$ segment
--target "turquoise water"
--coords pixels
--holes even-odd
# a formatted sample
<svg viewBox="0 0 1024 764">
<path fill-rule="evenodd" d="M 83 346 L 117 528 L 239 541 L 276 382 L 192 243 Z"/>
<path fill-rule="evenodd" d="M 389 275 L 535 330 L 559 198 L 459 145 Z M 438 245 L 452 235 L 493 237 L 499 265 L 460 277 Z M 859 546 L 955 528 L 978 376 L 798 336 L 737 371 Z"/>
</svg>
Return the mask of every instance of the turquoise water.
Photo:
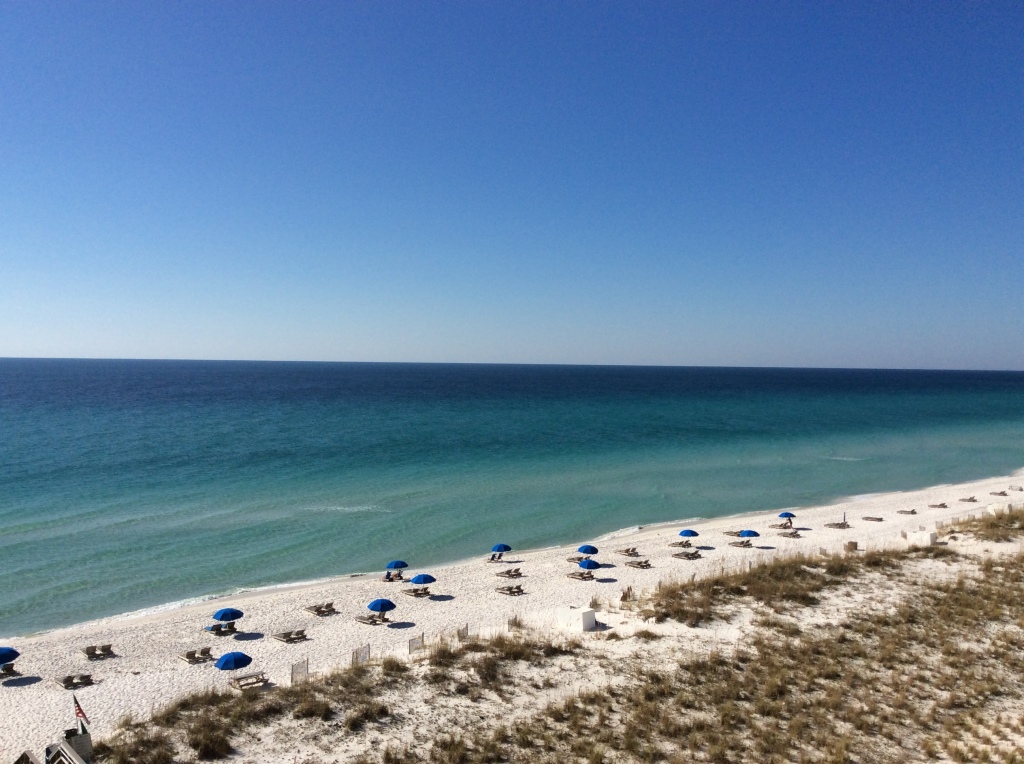
<svg viewBox="0 0 1024 764">
<path fill-rule="evenodd" d="M 619 528 L 665 520 L 822 503 L 851 495 L 913 488 L 1013 472 L 1024 466 L 1024 374 L 1009 373 L 375 364 L 321 364 L 24 360 L 6 359 L 0 370 L 0 634 L 14 635 L 210 594 L 380 568 L 397 556 L 419 567 L 481 553 L 500 540 L 521 548 L 588 539 Z"/>
</svg>

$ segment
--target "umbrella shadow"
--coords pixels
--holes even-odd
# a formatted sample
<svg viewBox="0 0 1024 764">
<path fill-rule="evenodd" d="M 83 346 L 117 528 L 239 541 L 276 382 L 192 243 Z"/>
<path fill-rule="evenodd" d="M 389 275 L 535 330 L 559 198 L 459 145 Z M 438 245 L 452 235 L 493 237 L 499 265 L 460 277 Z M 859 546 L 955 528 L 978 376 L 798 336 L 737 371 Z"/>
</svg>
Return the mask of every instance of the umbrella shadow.
<svg viewBox="0 0 1024 764">
<path fill-rule="evenodd" d="M 705 551 L 710 551 L 715 550 L 715 547 L 710 545 L 699 545 L 694 547 L 695 549 Z"/>
<path fill-rule="evenodd" d="M 595 582 L 600 583 L 614 583 L 618 581 L 618 579 L 609 577 L 605 577 L 601 578 L 594 578 Z"/>
<path fill-rule="evenodd" d="M 455 599 L 454 595 L 446 594 L 436 594 L 429 597 L 431 601 L 445 602 Z"/>
<path fill-rule="evenodd" d="M 36 676 L 23 676 L 9 679 L 2 682 L 2 686 L 9 687 L 20 687 L 32 685 L 42 681 L 42 677 Z"/>
<path fill-rule="evenodd" d="M 266 635 L 260 632 L 241 632 L 233 636 L 236 641 L 251 641 L 261 639 Z"/>
<path fill-rule="evenodd" d="M 794 530 L 808 532 L 813 530 L 813 528 L 809 527 L 796 527 L 798 528 L 794 528 Z"/>
<path fill-rule="evenodd" d="M 387 624 L 387 628 L 394 629 L 406 629 L 410 628 L 415 627 L 416 624 L 412 622 L 404 622 L 391 622 Z"/>
<path fill-rule="evenodd" d="M 613 568 L 617 567 L 615 564 L 611 563 L 601 563 L 600 566 L 602 568 Z"/>
</svg>

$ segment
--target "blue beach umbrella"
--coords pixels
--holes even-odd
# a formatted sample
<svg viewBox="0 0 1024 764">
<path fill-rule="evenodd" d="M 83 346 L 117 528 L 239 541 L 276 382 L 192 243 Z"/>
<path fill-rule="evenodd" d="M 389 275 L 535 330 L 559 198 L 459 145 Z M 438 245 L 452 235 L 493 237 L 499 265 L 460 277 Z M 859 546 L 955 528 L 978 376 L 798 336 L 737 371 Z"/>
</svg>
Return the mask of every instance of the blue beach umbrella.
<svg viewBox="0 0 1024 764">
<path fill-rule="evenodd" d="M 786 511 L 779 514 L 778 517 L 786 519 L 787 518 L 794 518 L 796 517 L 793 513 Z"/>
<path fill-rule="evenodd" d="M 759 533 L 755 531 L 751 530 L 742 530 L 739 534 L 740 537 L 749 538 L 755 537 L 759 537 Z"/>
<path fill-rule="evenodd" d="M 408 565 L 405 561 L 399 560 L 393 560 L 386 565 L 386 569 L 394 570 L 395 569 L 403 569 L 408 567 Z"/>
<path fill-rule="evenodd" d="M 598 553 L 598 549 L 591 545 L 583 545 L 576 550 L 581 554 L 592 555 Z"/>
<path fill-rule="evenodd" d="M 223 608 L 213 613 L 213 619 L 224 622 L 237 620 L 243 617 L 243 612 L 234 608 Z"/>
<path fill-rule="evenodd" d="M 699 536 L 698 532 L 690 529 L 684 529 L 679 532 L 679 536 L 686 537 L 690 538 Z"/>
<path fill-rule="evenodd" d="M 436 582 L 436 579 L 432 576 L 428 574 L 418 574 L 411 579 L 410 582 L 415 585 L 423 585 L 430 584 Z"/>
<path fill-rule="evenodd" d="M 19 651 L 10 647 L 0 647 L 0 665 L 8 664 L 16 660 L 20 655 Z"/>
<path fill-rule="evenodd" d="M 499 543 L 492 547 L 492 552 L 498 553 L 502 553 L 511 551 L 513 549 L 508 545 L 503 543 Z"/>
<path fill-rule="evenodd" d="M 370 611 L 381 613 L 388 612 L 395 609 L 396 605 L 391 601 L 387 599 L 376 599 L 367 606 Z"/>
<path fill-rule="evenodd" d="M 252 658 L 244 653 L 240 652 L 229 652 L 218 659 L 215 664 L 216 668 L 229 671 L 244 668 L 252 663 Z"/>
<path fill-rule="evenodd" d="M 594 560 L 584 559 L 586 560 L 581 560 L 578 564 L 580 568 L 587 570 L 594 570 L 600 568 L 601 564 Z"/>
</svg>

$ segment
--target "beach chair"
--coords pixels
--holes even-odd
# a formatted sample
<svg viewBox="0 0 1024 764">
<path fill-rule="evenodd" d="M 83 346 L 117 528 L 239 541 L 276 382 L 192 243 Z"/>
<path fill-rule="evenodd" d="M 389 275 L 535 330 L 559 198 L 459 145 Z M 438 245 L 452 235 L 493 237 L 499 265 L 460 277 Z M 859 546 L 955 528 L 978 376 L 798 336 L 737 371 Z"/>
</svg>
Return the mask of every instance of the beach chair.
<svg viewBox="0 0 1024 764">
<path fill-rule="evenodd" d="M 570 556 L 570 557 L 566 558 L 568 562 L 574 563 L 578 563 L 591 557 L 587 556 L 581 555 Z"/>
<path fill-rule="evenodd" d="M 638 569 L 648 569 L 652 567 L 649 560 L 630 560 L 625 563 L 626 566 Z"/>
<path fill-rule="evenodd" d="M 594 580 L 594 575 L 589 571 L 582 570 L 584 571 L 576 571 L 567 575 L 567 577 L 582 581 L 590 581 Z"/>
<path fill-rule="evenodd" d="M 768 528 L 775 529 L 788 529 L 792 528 L 792 523 L 777 523 L 775 524 L 770 524 Z"/>
<path fill-rule="evenodd" d="M 879 517 L 869 516 L 865 516 L 861 518 L 866 521 L 877 522 L 883 522 L 885 518 Z"/>
<path fill-rule="evenodd" d="M 7 677 L 16 677 L 22 675 L 15 668 L 15 664 L 12 662 L 3 665 L 0 669 L 0 676 Z"/>
<path fill-rule="evenodd" d="M 430 597 L 429 587 L 424 586 L 422 587 L 415 587 L 408 589 L 403 589 L 402 593 L 415 597 Z"/>
<path fill-rule="evenodd" d="M 304 610 L 313 614 L 317 616 L 322 616 L 326 614 L 324 610 L 325 606 L 320 604 L 314 604 L 303 608 Z"/>
<path fill-rule="evenodd" d="M 377 614 L 371 614 L 369 615 L 364 615 L 356 616 L 355 619 L 357 622 L 369 625 L 376 625 L 383 622 L 383 617 L 378 618 Z"/>
<path fill-rule="evenodd" d="M 263 686 L 269 683 L 269 679 L 265 673 L 260 671 L 234 677 L 230 681 L 230 685 L 236 689 L 240 690 L 252 687 L 258 687 Z"/>
<path fill-rule="evenodd" d="M 72 675 L 67 675 L 69 676 L 59 677 L 54 680 L 65 689 L 71 690 L 75 688 L 75 677 Z"/>
<path fill-rule="evenodd" d="M 500 577 L 513 578 L 517 578 L 522 576 L 521 569 L 518 567 L 497 572 L 495 575 Z"/>
<path fill-rule="evenodd" d="M 1024 487 L 1011 485 L 1009 488 L 1010 491 L 1019 492 L 1024 491 Z"/>
<path fill-rule="evenodd" d="M 745 539 L 740 541 L 729 542 L 729 545 L 734 547 L 741 548 L 752 548 L 752 543 L 749 539 Z"/>
<path fill-rule="evenodd" d="M 690 560 L 694 560 L 701 559 L 702 556 L 698 550 L 695 550 L 691 552 L 683 552 L 675 553 L 671 556 L 679 559 Z"/>
<path fill-rule="evenodd" d="M 990 492 L 990 495 L 994 496 L 1005 497 L 1008 495 L 1006 491 L 1000 491 L 998 492 Z"/>
<path fill-rule="evenodd" d="M 824 527 L 835 529 L 849 529 L 850 527 L 849 523 L 843 522 L 826 523 Z"/>
<path fill-rule="evenodd" d="M 292 631 L 287 631 L 278 633 L 272 635 L 273 638 L 279 641 L 286 642 L 291 642 L 293 633 Z"/>
<path fill-rule="evenodd" d="M 640 556 L 635 547 L 616 550 L 615 554 L 631 557 L 635 557 Z"/>
<path fill-rule="evenodd" d="M 83 648 L 82 647 L 82 652 L 86 655 L 87 659 L 91 661 L 100 659 L 102 656 L 98 654 L 98 648 L 95 646 L 88 646 Z"/>
<path fill-rule="evenodd" d="M 974 495 L 969 497 L 967 497 L 959 499 L 960 502 L 969 503 L 974 503 L 978 502 Z"/>
<path fill-rule="evenodd" d="M 197 654 L 197 658 L 203 661 L 209 661 L 215 659 L 212 655 L 212 647 L 203 647 L 198 650 Z"/>
<path fill-rule="evenodd" d="M 94 684 L 91 674 L 82 674 L 74 676 L 74 687 L 77 688 L 90 686 Z"/>
<path fill-rule="evenodd" d="M 296 642 L 300 641 L 304 641 L 308 639 L 305 629 L 298 629 L 293 631 L 291 641 Z"/>
<path fill-rule="evenodd" d="M 906 515 L 917 515 L 917 509 L 911 509 L 909 510 L 897 510 L 897 514 Z"/>
<path fill-rule="evenodd" d="M 669 547 L 678 548 L 692 548 L 692 542 L 688 540 L 680 540 L 668 544 Z"/>
<path fill-rule="evenodd" d="M 228 634 L 233 634 L 237 633 L 236 624 L 233 620 L 225 623 L 223 629 L 223 633 Z"/>
<path fill-rule="evenodd" d="M 179 658 L 185 661 L 190 664 L 202 662 L 202 659 L 198 658 L 196 650 L 189 650 L 179 655 Z"/>
<path fill-rule="evenodd" d="M 104 658 L 109 658 L 116 657 L 112 649 L 112 644 L 108 644 L 104 645 L 100 645 L 98 648 L 98 653 L 99 657 Z"/>
<path fill-rule="evenodd" d="M 739 531 L 725 531 L 724 535 L 737 537 L 741 536 Z"/>
<path fill-rule="evenodd" d="M 225 633 L 223 624 L 217 623 L 212 625 L 204 627 L 204 629 L 214 635 L 219 636 L 223 635 Z"/>
<path fill-rule="evenodd" d="M 793 530 L 777 534 L 781 537 L 796 539 L 802 538 L 801 534 L 797 530 Z"/>
<path fill-rule="evenodd" d="M 928 505 L 930 509 L 931 508 L 940 508 L 944 509 L 948 507 L 946 503 L 940 503 L 938 504 L 934 504 Z"/>
</svg>

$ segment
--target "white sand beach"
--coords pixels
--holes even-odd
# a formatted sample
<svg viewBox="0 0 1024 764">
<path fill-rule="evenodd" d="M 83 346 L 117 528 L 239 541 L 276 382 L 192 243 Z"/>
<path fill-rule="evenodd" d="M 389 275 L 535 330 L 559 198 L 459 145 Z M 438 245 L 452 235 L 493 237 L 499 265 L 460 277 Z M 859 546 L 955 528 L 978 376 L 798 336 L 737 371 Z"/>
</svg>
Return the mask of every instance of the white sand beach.
<svg viewBox="0 0 1024 764">
<path fill-rule="evenodd" d="M 253 592 L 139 616 L 109 618 L 28 637 L 0 639 L 22 653 L 15 665 L 22 676 L 0 682 L 0 754 L 9 761 L 26 748 L 38 752 L 74 722 L 71 694 L 54 680 L 69 674 L 91 673 L 96 684 L 77 690 L 77 697 L 90 718 L 94 738 L 103 738 L 125 715 L 143 716 L 180 695 L 210 687 L 227 687 L 233 672 L 218 671 L 211 662 L 192 666 L 177 657 L 186 650 L 209 646 L 215 656 L 238 649 L 254 658 L 250 670 L 265 670 L 274 684 L 288 684 L 291 664 L 308 658 L 311 673 L 349 665 L 352 651 L 369 643 L 372 657 L 408 655 L 408 640 L 424 634 L 428 641 L 466 626 L 482 632 L 501 630 L 513 615 L 537 627 L 552 624 L 558 607 L 589 604 L 592 598 L 616 602 L 624 589 L 651 590 L 660 582 L 698 577 L 776 555 L 843 551 L 844 543 L 855 540 L 861 549 L 893 548 L 913 542 L 915 533 L 952 520 L 982 514 L 994 506 L 1024 505 L 1024 492 L 1011 491 L 1004 497 L 991 495 L 1024 482 L 1021 477 L 1005 476 L 908 492 L 879 494 L 821 507 L 793 509 L 801 539 L 785 538 L 768 526 L 777 522 L 778 510 L 686 523 L 701 534 L 693 542 L 703 557 L 694 561 L 672 558 L 682 523 L 666 523 L 617 532 L 604 538 L 580 539 L 571 546 L 506 553 L 503 565 L 485 563 L 487 556 L 424 570 L 412 559 L 406 577 L 425 572 L 437 577 L 429 600 L 403 595 L 408 583 L 384 583 L 379 574 L 345 577 L 318 583 Z M 566 560 L 582 542 L 598 546 L 596 580 L 588 582 L 567 578 L 577 567 Z M 245 611 L 235 636 L 215 637 L 204 631 L 216 609 L 229 606 Z M 388 625 L 367 626 L 354 619 L 367 613 L 366 603 L 381 596 L 396 603 Z M 524 596 L 504 596 L 494 589 L 510 582 L 494 574 L 510 567 L 522 568 Z M 749 550 L 730 546 L 727 532 L 749 528 L 760 533 Z M 110 643 L 117 657 L 90 662 L 82 652 L 84 646 Z M 653 567 L 643 570 L 625 566 L 628 559 L 614 551 L 633 546 Z M 290 645 L 271 638 L 271 634 L 304 627 L 310 639 Z M 302 608 L 332 600 L 339 614 L 320 618 Z M 845 516 L 851 528 L 833 529 L 824 526 Z M 976 503 L 959 501 L 973 495 Z"/>
</svg>

